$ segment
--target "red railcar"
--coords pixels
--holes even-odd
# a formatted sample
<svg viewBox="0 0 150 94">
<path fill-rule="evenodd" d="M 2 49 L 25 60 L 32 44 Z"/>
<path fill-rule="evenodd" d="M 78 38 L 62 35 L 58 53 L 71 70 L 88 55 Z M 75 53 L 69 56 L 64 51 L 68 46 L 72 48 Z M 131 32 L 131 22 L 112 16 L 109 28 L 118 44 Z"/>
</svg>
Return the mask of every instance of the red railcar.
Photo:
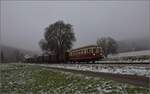
<svg viewBox="0 0 150 94">
<path fill-rule="evenodd" d="M 68 54 L 67 59 L 68 57 L 68 61 L 75 62 L 83 62 L 81 61 L 85 62 L 86 60 L 86 62 L 90 61 L 94 61 L 99 60 L 103 58 L 103 53 L 101 47 L 99 47 L 95 45 L 88 45 L 90 46 L 85 46 L 80 48 L 74 49 L 69 51 Z"/>
</svg>

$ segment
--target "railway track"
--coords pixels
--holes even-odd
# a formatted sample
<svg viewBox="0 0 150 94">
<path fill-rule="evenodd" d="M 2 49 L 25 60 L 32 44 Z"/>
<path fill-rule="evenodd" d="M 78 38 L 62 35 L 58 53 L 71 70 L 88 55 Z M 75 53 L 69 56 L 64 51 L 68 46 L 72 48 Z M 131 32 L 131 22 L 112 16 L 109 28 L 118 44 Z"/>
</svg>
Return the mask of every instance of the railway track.
<svg viewBox="0 0 150 94">
<path fill-rule="evenodd" d="M 139 61 L 138 62 L 132 61 L 131 62 L 125 61 L 101 61 L 99 62 L 92 63 L 86 62 L 72 63 L 67 63 L 70 64 L 80 64 L 78 65 L 83 64 L 85 64 L 90 65 L 88 64 L 93 65 L 102 65 L 115 66 L 135 66 L 146 67 L 150 68 L 150 61 L 145 62 Z M 64 64 L 66 63 L 61 63 Z"/>
<path fill-rule="evenodd" d="M 57 70 L 61 71 L 70 72 L 74 73 L 81 74 L 89 76 L 98 77 L 104 78 L 117 81 L 124 83 L 133 84 L 131 85 L 136 85 L 148 88 L 150 87 L 150 78 L 148 77 L 134 75 L 120 74 L 107 73 L 99 72 L 86 71 L 78 70 L 69 69 L 61 68 L 48 67 L 48 68 L 53 69 L 59 71 Z"/>
<path fill-rule="evenodd" d="M 89 64 L 91 63 L 73 64 L 60 63 L 50 64 L 40 64 L 38 65 L 43 66 L 51 69 L 63 71 L 77 73 L 89 76 L 99 77 L 108 79 L 118 81 L 124 83 L 128 83 L 134 85 L 136 85 L 144 87 L 150 88 L 150 76 L 144 76 L 133 74 L 124 74 L 116 73 L 102 72 L 98 71 L 100 72 L 95 71 L 85 70 L 80 70 L 84 67 L 85 68 L 89 68 L 87 69 L 93 68 L 95 69 L 104 67 L 107 68 L 111 68 L 113 67 L 115 69 L 118 67 L 122 69 L 124 67 L 130 67 L 129 71 L 131 69 L 133 68 L 129 66 L 133 66 L 137 68 L 143 68 L 149 70 L 150 70 L 150 63 L 148 62 L 136 62 L 132 63 L 126 62 L 104 62 L 106 63 L 100 62 L 102 63 L 95 63 Z"/>
<path fill-rule="evenodd" d="M 105 65 L 118 66 L 137 66 L 150 68 L 150 63 L 149 62 L 135 63 L 123 63 L 119 62 L 113 63 L 109 63 L 105 62 L 107 63 L 99 63 L 97 64 Z"/>
</svg>

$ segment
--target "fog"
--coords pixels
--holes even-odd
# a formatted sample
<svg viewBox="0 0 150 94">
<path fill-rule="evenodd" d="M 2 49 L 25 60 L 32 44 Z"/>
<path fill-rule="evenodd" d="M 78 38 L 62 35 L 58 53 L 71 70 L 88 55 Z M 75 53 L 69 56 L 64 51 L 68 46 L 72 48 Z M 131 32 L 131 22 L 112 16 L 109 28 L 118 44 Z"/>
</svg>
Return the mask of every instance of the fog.
<svg viewBox="0 0 150 94">
<path fill-rule="evenodd" d="M 1 32 L 0 38 L 1 40 L 0 42 L 3 44 L 12 46 L 29 50 L 38 51 L 40 50 L 38 43 L 41 38 L 43 38 L 44 30 L 46 27 L 55 22 L 59 20 L 63 20 L 65 23 L 69 23 L 73 25 L 74 30 L 77 40 L 74 44 L 74 48 L 79 47 L 84 45 L 95 44 L 97 39 L 97 38 L 110 36 L 111 37 L 117 40 L 123 40 L 135 38 L 148 37 L 150 36 L 150 2 L 141 0 L 142 1 L 85 1 L 31 1 L 1 1 L 1 10 L 0 14 Z"/>
</svg>

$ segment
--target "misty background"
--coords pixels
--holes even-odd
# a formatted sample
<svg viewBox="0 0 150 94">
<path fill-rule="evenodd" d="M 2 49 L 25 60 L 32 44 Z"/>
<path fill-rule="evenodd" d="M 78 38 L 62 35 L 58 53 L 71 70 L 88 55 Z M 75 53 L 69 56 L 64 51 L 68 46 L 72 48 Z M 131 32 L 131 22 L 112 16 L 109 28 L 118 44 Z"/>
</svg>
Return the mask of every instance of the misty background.
<svg viewBox="0 0 150 94">
<path fill-rule="evenodd" d="M 122 52 L 144 50 L 150 49 L 150 1 L 145 0 L 137 1 L 139 0 L 135 1 L 1 1 L 0 12 L 0 40 L 1 48 L 5 54 L 12 55 L 18 49 L 24 53 L 36 54 L 41 52 L 38 43 L 45 33 L 44 29 L 51 24 L 59 20 L 63 20 L 65 23 L 69 23 L 73 25 L 75 35 L 77 40 L 74 44 L 74 48 L 80 47 L 85 45 L 96 44 L 97 37 L 98 38 L 111 36 L 110 37 L 114 38 L 118 42 L 119 46 L 118 52 Z"/>
</svg>

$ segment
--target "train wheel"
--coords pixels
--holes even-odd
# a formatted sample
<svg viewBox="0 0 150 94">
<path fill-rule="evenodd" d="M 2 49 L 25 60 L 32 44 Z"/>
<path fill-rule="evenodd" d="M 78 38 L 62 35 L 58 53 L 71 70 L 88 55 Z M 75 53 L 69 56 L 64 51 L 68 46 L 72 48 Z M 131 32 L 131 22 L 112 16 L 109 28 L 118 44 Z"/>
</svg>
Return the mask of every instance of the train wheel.
<svg viewBox="0 0 150 94">
<path fill-rule="evenodd" d="M 92 63 L 95 63 L 95 61 L 92 61 Z"/>
</svg>

